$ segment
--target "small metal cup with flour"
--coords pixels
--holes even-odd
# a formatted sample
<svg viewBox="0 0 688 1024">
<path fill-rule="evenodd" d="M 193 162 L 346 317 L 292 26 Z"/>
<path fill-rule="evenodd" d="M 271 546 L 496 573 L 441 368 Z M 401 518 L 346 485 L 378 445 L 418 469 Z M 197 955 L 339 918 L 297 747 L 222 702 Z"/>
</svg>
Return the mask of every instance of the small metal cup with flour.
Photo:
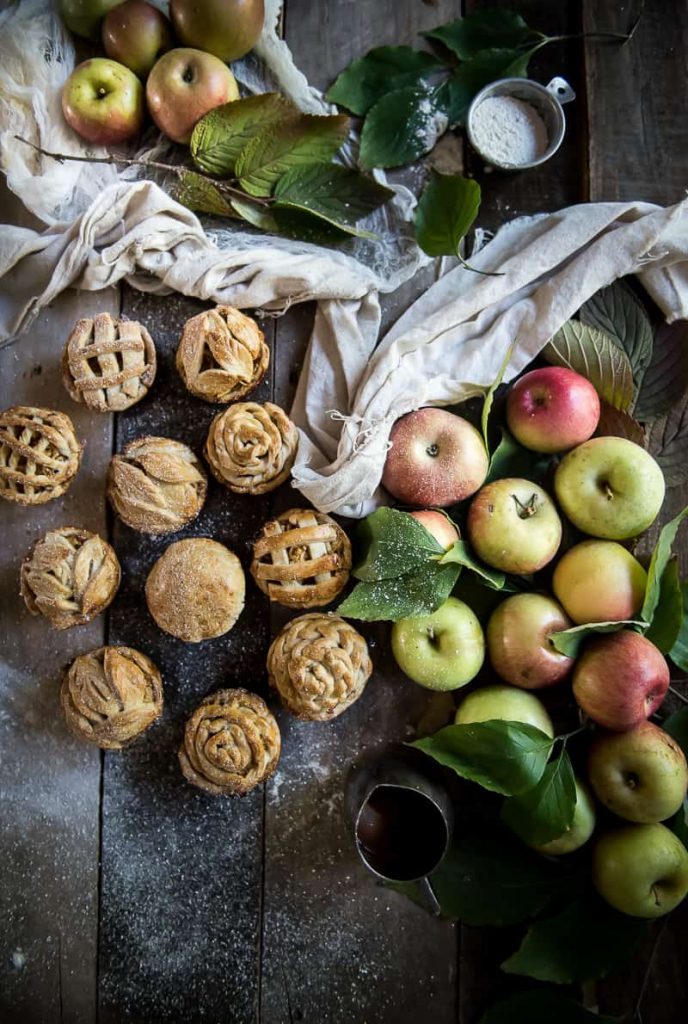
<svg viewBox="0 0 688 1024">
<path fill-rule="evenodd" d="M 524 78 L 507 78 L 496 81 L 485 87 L 474 97 L 467 115 L 466 128 L 470 144 L 489 165 L 505 170 L 513 171 L 536 167 L 548 160 L 560 147 L 565 133 L 566 123 L 562 105 L 575 99 L 575 92 L 563 78 L 556 77 L 546 86 Z M 494 101 L 500 99 L 512 100 L 511 105 L 490 103 L 480 109 L 486 100 Z M 494 119 L 483 116 L 494 108 Z"/>
</svg>

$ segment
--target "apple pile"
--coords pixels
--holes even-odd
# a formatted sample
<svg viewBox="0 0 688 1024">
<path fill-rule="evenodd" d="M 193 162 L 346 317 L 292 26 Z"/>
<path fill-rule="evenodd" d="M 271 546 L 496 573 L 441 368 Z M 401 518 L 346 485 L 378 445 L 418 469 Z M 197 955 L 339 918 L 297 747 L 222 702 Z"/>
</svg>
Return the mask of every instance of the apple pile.
<svg viewBox="0 0 688 1024">
<path fill-rule="evenodd" d="M 264 22 L 264 0 L 169 0 L 170 21 L 158 8 L 143 0 L 59 0 L 60 13 L 67 28 L 78 36 L 101 42 L 107 56 L 88 59 L 77 65 L 64 86 L 61 106 L 67 123 L 84 139 L 92 144 L 109 146 L 124 143 L 139 135 L 145 123 L 146 108 L 159 130 L 174 142 L 188 143 L 195 123 L 213 108 L 240 98 L 236 81 L 227 63 L 245 55 L 258 41 Z"/>
</svg>

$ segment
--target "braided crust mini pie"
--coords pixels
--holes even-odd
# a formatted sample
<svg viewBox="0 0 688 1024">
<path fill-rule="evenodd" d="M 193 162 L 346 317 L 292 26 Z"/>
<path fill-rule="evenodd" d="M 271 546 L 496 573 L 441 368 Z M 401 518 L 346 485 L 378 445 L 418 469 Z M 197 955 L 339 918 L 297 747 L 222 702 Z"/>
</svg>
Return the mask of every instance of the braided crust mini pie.
<svg viewBox="0 0 688 1024">
<path fill-rule="evenodd" d="M 116 320 L 108 313 L 102 313 L 93 318 L 85 318 L 77 321 L 67 341 L 62 358 L 62 376 L 64 385 L 72 399 L 98 411 L 120 411 L 128 409 L 146 395 L 156 376 L 156 352 L 152 338 L 144 326 L 134 321 Z"/>
<path fill-rule="evenodd" d="M 193 395 L 212 403 L 227 403 L 244 397 L 258 385 L 266 372 L 269 361 L 269 349 L 264 340 L 264 335 L 254 320 L 230 306 L 218 306 L 213 309 L 196 315 L 185 324 L 176 356 L 177 368 L 186 386 Z"/>
<path fill-rule="evenodd" d="M 0 497 L 24 505 L 39 505 L 64 494 L 78 470 L 81 458 L 82 446 L 77 439 L 72 421 L 65 413 L 34 407 L 14 406 L 0 413 Z"/>
<path fill-rule="evenodd" d="M 78 737 L 106 749 L 120 749 L 142 734 L 162 714 L 163 700 L 162 680 L 159 670 L 149 658 L 136 650 L 125 646 L 105 646 L 81 655 L 75 659 L 64 673 L 60 692 L 61 702 L 68 727 Z"/>
<path fill-rule="evenodd" d="M 234 404 L 215 418 L 211 424 L 204 453 L 216 479 L 231 490 L 238 493 L 262 494 L 274 489 L 288 478 L 295 456 L 298 443 L 298 431 L 280 407 L 268 402 L 262 404 L 248 402 Z"/>
<path fill-rule="evenodd" d="M 242 567 L 236 555 L 221 544 L 208 538 L 192 538 L 178 541 L 170 545 L 151 569 L 145 587 L 146 600 L 151 615 L 162 630 L 186 642 L 195 643 L 222 635 L 232 628 L 244 607 L 245 579 Z"/>
<path fill-rule="evenodd" d="M 179 752 L 180 767 L 187 781 L 214 795 L 244 795 L 271 776 L 278 763 L 281 747 L 281 738 L 276 720 L 260 697 L 241 688 L 220 690 L 206 697 L 187 722 L 183 742 Z"/>
<path fill-rule="evenodd" d="M 348 581 L 352 560 L 350 543 L 344 531 L 327 515 L 310 509 L 292 509 L 267 522 L 254 545 L 251 572 L 258 586 L 270 599 L 286 606 L 303 608 L 328 604 L 339 594 Z"/>
<path fill-rule="evenodd" d="M 205 500 L 207 489 L 207 478 L 200 462 L 188 446 L 175 440 L 157 437 L 143 437 L 130 442 L 121 453 L 112 457 L 109 470 L 106 493 L 116 513 L 132 529 L 151 534 L 165 534 L 177 531 L 199 515 Z"/>
<path fill-rule="evenodd" d="M 295 619 L 285 625 L 270 646 L 267 662 L 270 685 L 276 689 L 284 706 L 298 718 L 314 721 L 328 721 L 338 716 L 360 697 L 372 672 L 372 665 L 365 640 L 355 629 L 341 618 L 333 614 L 311 613 Z"/>
<path fill-rule="evenodd" d="M 49 532 L 34 545 L 21 566 L 20 575 L 20 592 L 30 613 L 35 615 L 42 614 L 55 629 L 65 629 L 89 622 L 111 603 L 119 586 L 121 575 L 120 565 L 112 547 L 96 534 L 75 527 L 64 527 Z"/>
</svg>

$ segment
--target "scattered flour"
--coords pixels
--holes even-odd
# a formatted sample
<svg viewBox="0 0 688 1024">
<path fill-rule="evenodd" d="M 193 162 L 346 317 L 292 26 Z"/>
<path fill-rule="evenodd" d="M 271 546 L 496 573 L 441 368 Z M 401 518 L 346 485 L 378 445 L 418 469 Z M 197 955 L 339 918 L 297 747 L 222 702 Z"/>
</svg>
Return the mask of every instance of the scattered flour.
<svg viewBox="0 0 688 1024">
<path fill-rule="evenodd" d="M 543 119 L 532 105 L 514 97 L 505 95 L 488 97 L 476 107 L 471 120 L 471 129 L 474 143 L 485 159 L 491 160 L 503 165 L 520 166 L 528 164 L 542 156 L 548 145 L 548 135 Z"/>
</svg>

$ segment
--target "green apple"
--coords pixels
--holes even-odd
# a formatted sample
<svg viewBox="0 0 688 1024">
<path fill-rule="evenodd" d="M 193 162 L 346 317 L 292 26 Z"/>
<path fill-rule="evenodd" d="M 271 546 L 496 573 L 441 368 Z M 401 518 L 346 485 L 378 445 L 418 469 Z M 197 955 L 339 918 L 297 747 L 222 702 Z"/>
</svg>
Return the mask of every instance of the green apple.
<svg viewBox="0 0 688 1024">
<path fill-rule="evenodd" d="M 683 803 L 688 785 L 688 767 L 683 751 L 671 736 L 653 723 L 646 721 L 627 732 L 603 734 L 592 742 L 588 760 L 588 777 L 598 799 L 613 813 L 629 821 L 641 823 L 653 823 L 663 821 L 677 812 Z"/>
<path fill-rule="evenodd" d="M 644 601 L 647 578 L 646 571 L 627 549 L 617 542 L 604 540 L 587 540 L 573 546 L 560 559 L 553 573 L 553 588 L 557 597 L 572 620 L 577 624 L 633 619 L 639 613 Z"/>
<path fill-rule="evenodd" d="M 518 574 L 528 574 L 543 568 L 554 556 L 561 542 L 562 526 L 553 502 L 547 493 L 536 484 L 524 479 L 506 478 L 497 480 L 483 487 L 471 502 L 467 520 L 467 529 L 469 540 L 477 555 L 489 565 L 506 572 Z"/>
<path fill-rule="evenodd" d="M 637 444 L 625 438 L 607 436 L 590 439 L 567 454 L 555 472 L 555 490 L 557 498 L 565 514 L 576 527 L 594 537 L 612 540 L 630 539 L 640 534 L 652 524 L 659 513 L 665 494 L 665 483 L 661 469 L 652 456 Z"/>
<path fill-rule="evenodd" d="M 66 81 L 62 94 L 62 109 L 66 121 L 82 138 L 96 145 L 112 146 L 124 142 L 138 135 L 143 125 L 144 115 L 144 98 L 142 84 L 133 72 L 117 62 L 103 58 L 93 58 L 78 65 Z"/>
<path fill-rule="evenodd" d="M 185 45 L 206 51 L 227 62 L 237 60 L 253 48 L 262 31 L 264 20 L 264 0 L 170 0 L 170 14 L 178 37 Z"/>
<path fill-rule="evenodd" d="M 542 702 L 534 695 L 516 687 L 503 684 L 497 684 L 479 688 L 466 696 L 461 702 L 456 712 L 455 724 L 468 724 L 496 720 L 512 721 L 532 725 L 553 738 L 554 732 L 552 721 Z"/>
<path fill-rule="evenodd" d="M 532 847 L 540 853 L 557 856 L 566 854 L 577 850 L 589 840 L 594 831 L 596 820 L 594 801 L 587 786 L 580 779 L 576 778 L 576 805 L 572 825 L 561 835 L 544 844 Z"/>
<path fill-rule="evenodd" d="M 144 79 L 161 55 L 173 47 L 173 36 L 170 22 L 160 10 L 144 0 L 125 0 L 106 15 L 102 27 L 102 42 L 108 57 L 125 65 Z"/>
<path fill-rule="evenodd" d="M 484 661 L 485 643 L 483 631 L 479 621 L 469 606 L 456 598 L 451 597 L 435 611 L 429 615 L 404 619 L 393 624 L 391 636 L 392 650 L 399 667 L 414 681 L 429 689 L 443 691 L 456 689 L 470 682 L 479 671 Z"/>
<path fill-rule="evenodd" d="M 121 0 L 59 0 L 58 5 L 59 14 L 66 27 L 74 34 L 96 41 L 100 39 L 100 29 L 101 23 L 107 12 L 123 1 Z"/>
<path fill-rule="evenodd" d="M 555 685 L 569 674 L 575 660 L 557 651 L 550 639 L 552 633 L 570 628 L 573 624 L 559 604 L 548 595 L 534 592 L 525 592 L 510 596 L 499 604 L 490 617 L 486 630 L 488 653 L 493 667 L 499 676 L 515 686 L 530 690 Z"/>
<path fill-rule="evenodd" d="M 602 834 L 596 840 L 593 851 L 592 875 L 593 883 L 601 896 L 612 906 L 623 913 L 642 918 L 655 918 L 670 913 L 688 894 L 688 852 L 678 837 L 661 823 L 627 825 Z"/>
</svg>

